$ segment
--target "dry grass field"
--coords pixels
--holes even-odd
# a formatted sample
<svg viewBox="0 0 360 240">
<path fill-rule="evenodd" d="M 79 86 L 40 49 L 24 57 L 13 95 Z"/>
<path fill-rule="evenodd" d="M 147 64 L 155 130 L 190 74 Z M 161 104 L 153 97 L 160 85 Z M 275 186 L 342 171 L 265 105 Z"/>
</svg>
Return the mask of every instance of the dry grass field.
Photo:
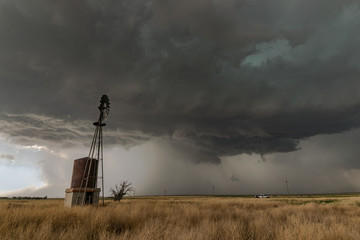
<svg viewBox="0 0 360 240">
<path fill-rule="evenodd" d="M 125 199 L 118 203 L 107 201 L 105 206 L 94 207 L 88 206 L 68 209 L 63 206 L 63 200 L 0 200 L 0 239 L 95 239 L 202 239 L 206 240 L 217 239 L 327 239 L 360 239 L 360 196 L 335 196 L 304 198 L 278 198 L 263 199 L 232 197 L 169 197 L 147 197 L 131 199 Z"/>
</svg>

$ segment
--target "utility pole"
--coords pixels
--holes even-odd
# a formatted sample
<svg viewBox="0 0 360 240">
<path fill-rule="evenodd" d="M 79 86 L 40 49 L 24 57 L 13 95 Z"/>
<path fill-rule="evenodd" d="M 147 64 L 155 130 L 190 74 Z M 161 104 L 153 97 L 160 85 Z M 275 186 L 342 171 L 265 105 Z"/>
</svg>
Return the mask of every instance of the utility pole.
<svg viewBox="0 0 360 240">
<path fill-rule="evenodd" d="M 212 188 L 213 192 L 213 196 L 215 196 L 215 188 L 214 184 Z"/>
<path fill-rule="evenodd" d="M 285 181 L 287 190 L 287 194 L 289 195 L 288 181 L 286 177 Z"/>
</svg>

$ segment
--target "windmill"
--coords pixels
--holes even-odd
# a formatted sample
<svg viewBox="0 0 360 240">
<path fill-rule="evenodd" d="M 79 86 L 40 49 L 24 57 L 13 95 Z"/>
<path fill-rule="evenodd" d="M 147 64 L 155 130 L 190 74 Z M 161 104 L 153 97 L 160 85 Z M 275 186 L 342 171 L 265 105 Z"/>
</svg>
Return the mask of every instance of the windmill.
<svg viewBox="0 0 360 240">
<path fill-rule="evenodd" d="M 104 179 L 103 156 L 103 142 L 102 127 L 106 126 L 105 123 L 109 114 L 110 108 L 110 103 L 107 95 L 103 95 L 100 101 L 100 105 L 98 108 L 100 112 L 98 121 L 92 124 L 96 127 L 88 156 L 86 157 L 74 160 L 74 164 L 72 178 L 71 187 L 64 192 L 66 192 L 65 201 L 65 205 L 71 207 L 75 205 L 98 204 L 99 198 L 100 188 L 98 188 L 98 180 L 101 180 L 102 198 L 102 202 L 104 206 Z M 98 172 L 99 164 L 101 167 L 101 174 L 98 178 Z"/>
<path fill-rule="evenodd" d="M 289 191 L 288 182 L 287 178 L 285 178 L 285 182 L 287 191 L 288 196 L 289 195 Z"/>
</svg>

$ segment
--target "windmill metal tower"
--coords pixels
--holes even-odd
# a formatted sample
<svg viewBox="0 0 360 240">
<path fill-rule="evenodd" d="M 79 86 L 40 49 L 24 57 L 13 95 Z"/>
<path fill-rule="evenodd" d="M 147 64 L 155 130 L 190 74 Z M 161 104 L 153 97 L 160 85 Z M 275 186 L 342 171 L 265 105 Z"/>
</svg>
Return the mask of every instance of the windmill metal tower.
<svg viewBox="0 0 360 240">
<path fill-rule="evenodd" d="M 287 192 L 288 196 L 289 194 L 289 190 L 287 177 L 285 180 Z"/>
<path fill-rule="evenodd" d="M 109 114 L 110 108 L 110 103 L 107 95 L 102 95 L 99 108 L 100 114 L 97 122 L 92 123 L 96 127 L 88 156 L 86 157 L 74 160 L 74 165 L 71 186 L 72 187 L 66 190 L 65 205 L 71 207 L 75 205 L 98 204 L 100 189 L 97 185 L 98 183 L 98 179 L 101 180 L 102 198 L 102 202 L 104 206 L 104 180 L 103 157 L 103 144 L 102 127 L 106 126 L 105 122 Z M 98 178 L 98 173 L 99 163 L 101 167 L 101 174 Z"/>
</svg>

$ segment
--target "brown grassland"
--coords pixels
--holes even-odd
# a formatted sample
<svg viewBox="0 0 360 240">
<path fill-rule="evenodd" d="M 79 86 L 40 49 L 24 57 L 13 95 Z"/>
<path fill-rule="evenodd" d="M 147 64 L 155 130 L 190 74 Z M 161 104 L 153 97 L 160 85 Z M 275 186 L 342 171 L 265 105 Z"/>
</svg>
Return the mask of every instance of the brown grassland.
<svg viewBox="0 0 360 240">
<path fill-rule="evenodd" d="M 267 199 L 261 199 L 236 197 L 141 197 L 130 199 L 125 199 L 120 202 L 107 201 L 105 206 L 92 207 L 88 206 L 69 209 L 63 206 L 63 200 L 0 200 L 0 240 L 13 239 L 205 239 L 294 239 L 360 239 L 360 197 L 355 195 L 347 196 L 289 197 L 279 197 Z"/>
</svg>

